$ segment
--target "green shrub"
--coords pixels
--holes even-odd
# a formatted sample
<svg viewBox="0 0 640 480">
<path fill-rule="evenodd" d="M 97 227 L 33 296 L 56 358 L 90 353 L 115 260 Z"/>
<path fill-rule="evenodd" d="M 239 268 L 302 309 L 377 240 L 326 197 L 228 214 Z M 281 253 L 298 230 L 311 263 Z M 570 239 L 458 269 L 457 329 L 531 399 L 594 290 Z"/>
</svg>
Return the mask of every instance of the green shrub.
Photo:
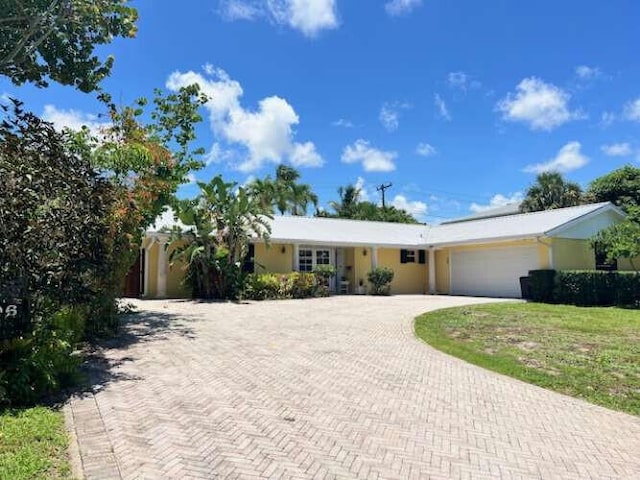
<svg viewBox="0 0 640 480">
<path fill-rule="evenodd" d="M 558 303 L 562 303 L 586 306 L 611 306 L 615 305 L 633 307 L 640 307 L 640 274 L 632 272 L 579 271 L 558 271 L 556 275 L 555 299 Z"/>
<path fill-rule="evenodd" d="M 553 303 L 554 299 L 554 293 L 556 270 L 531 270 L 529 273 L 529 283 L 531 290 L 531 299 L 536 302 Z"/>
<path fill-rule="evenodd" d="M 77 379 L 77 370 L 80 360 L 74 353 L 77 342 L 82 338 L 88 309 L 82 307 L 64 307 L 50 315 L 45 319 L 36 319 L 35 327 L 29 335 L 0 343 L 0 362 L 4 366 L 0 378 L 0 404 L 23 405 L 32 404 L 40 399 L 74 383 Z"/>
<path fill-rule="evenodd" d="M 245 290 L 244 297 L 253 300 L 270 300 L 296 298 L 308 298 L 328 295 L 328 287 L 320 284 L 317 277 L 314 273 L 292 272 L 287 274 L 265 273 L 248 275 Z"/>
<path fill-rule="evenodd" d="M 385 267 L 376 267 L 367 274 L 367 279 L 373 285 L 372 292 L 373 295 L 388 295 L 390 291 L 390 285 L 394 277 L 394 272 L 391 268 Z"/>
</svg>

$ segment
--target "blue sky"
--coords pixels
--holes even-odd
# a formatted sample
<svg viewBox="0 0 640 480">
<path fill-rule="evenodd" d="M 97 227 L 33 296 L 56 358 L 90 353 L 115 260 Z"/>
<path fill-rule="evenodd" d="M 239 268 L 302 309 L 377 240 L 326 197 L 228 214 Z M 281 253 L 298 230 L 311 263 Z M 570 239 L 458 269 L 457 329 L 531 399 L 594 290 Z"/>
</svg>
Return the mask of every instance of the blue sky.
<svg viewBox="0 0 640 480">
<path fill-rule="evenodd" d="M 114 73 L 104 84 L 118 102 L 127 103 L 140 96 L 151 96 L 154 87 L 176 88 L 196 81 L 213 98 L 203 111 L 206 120 L 199 129 L 198 143 L 207 150 L 208 166 L 194 176 L 204 181 L 219 173 L 240 183 L 272 173 L 279 162 L 294 164 L 319 195 L 323 206 L 337 197 L 337 188 L 350 182 L 362 186 L 364 197 L 377 202 L 376 184 L 392 182 L 387 201 L 414 212 L 421 220 L 434 223 L 519 198 L 541 170 L 557 169 L 580 185 L 623 164 L 640 162 L 640 62 L 638 58 L 640 3 L 634 0 L 599 1 L 431 0 L 195 0 L 177 3 L 143 0 L 132 3 L 141 13 L 137 39 L 118 40 L 100 51 L 116 56 Z M 44 91 L 28 86 L 18 88 L 2 80 L 0 93 L 18 95 L 34 110 L 60 125 L 97 124 L 101 107 L 93 96 L 55 85 Z M 194 195 L 197 188 L 192 184 L 181 187 L 181 196 Z"/>
</svg>

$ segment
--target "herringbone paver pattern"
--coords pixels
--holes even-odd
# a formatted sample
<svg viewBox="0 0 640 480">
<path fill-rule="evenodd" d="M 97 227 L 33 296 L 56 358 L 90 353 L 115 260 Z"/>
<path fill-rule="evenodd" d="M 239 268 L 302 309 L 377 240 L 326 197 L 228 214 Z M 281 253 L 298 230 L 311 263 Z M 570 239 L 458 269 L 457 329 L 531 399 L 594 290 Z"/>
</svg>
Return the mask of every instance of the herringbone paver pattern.
<svg viewBox="0 0 640 480">
<path fill-rule="evenodd" d="M 70 401 L 86 478 L 92 479 L 327 478 L 390 479 L 454 478 L 582 479 L 640 478 L 640 419 L 589 404 L 488 372 L 433 350 L 413 337 L 412 318 L 425 310 L 482 301 L 450 297 L 402 296 L 385 298 L 353 297 L 243 304 L 214 304 L 171 301 L 139 302 L 143 314 L 132 317 L 120 344 L 103 352 L 111 367 L 96 392 Z"/>
</svg>

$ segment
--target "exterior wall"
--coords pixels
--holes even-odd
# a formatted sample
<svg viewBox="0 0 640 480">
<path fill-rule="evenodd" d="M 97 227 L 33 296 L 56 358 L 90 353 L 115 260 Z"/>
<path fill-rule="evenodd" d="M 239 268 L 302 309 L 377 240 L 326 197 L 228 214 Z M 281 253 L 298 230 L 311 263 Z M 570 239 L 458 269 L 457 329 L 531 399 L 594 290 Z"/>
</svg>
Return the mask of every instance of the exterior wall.
<svg viewBox="0 0 640 480">
<path fill-rule="evenodd" d="M 183 282 L 186 272 L 186 262 L 181 259 L 174 261 L 174 265 L 167 267 L 167 298 L 191 298 L 191 292 L 189 288 L 183 284 Z M 171 253 L 177 246 L 177 244 L 171 246 L 167 251 L 167 261 L 169 260 Z"/>
<path fill-rule="evenodd" d="M 145 261 L 149 263 L 148 274 L 149 275 L 148 282 L 148 292 L 145 292 L 145 298 L 155 298 L 157 295 L 157 286 L 158 264 L 158 244 L 154 242 L 149 249 L 147 247 Z"/>
<path fill-rule="evenodd" d="M 450 281 L 449 258 L 450 249 L 446 249 L 444 250 L 439 250 L 435 252 L 436 266 L 436 294 L 448 294 L 450 291 Z"/>
<path fill-rule="evenodd" d="M 410 263 L 402 264 L 400 261 L 400 249 L 381 249 L 378 249 L 378 266 L 391 268 L 394 272 L 394 278 L 391 284 L 391 294 L 423 294 L 427 292 L 428 288 L 428 271 L 427 264 L 422 264 L 418 263 L 418 254 L 416 249 L 416 263 Z"/>
<path fill-rule="evenodd" d="M 287 273 L 293 271 L 293 245 L 286 245 L 273 243 L 268 246 L 263 243 L 255 243 L 255 272 L 260 273 L 268 272 L 275 273 Z M 283 246 L 285 250 L 283 254 L 282 250 Z"/>
<path fill-rule="evenodd" d="M 357 285 L 355 270 L 355 248 L 344 248 L 344 255 L 345 275 L 349 281 L 349 285 L 350 293 L 355 293 Z"/>
<path fill-rule="evenodd" d="M 618 269 L 622 271 L 635 271 L 635 269 L 633 268 L 629 259 L 619 259 L 618 262 Z M 635 264 L 636 269 L 640 269 L 640 257 L 637 257 L 633 259 L 634 266 Z"/>
<path fill-rule="evenodd" d="M 477 251 L 487 249 L 503 248 L 536 245 L 538 246 L 539 268 L 542 269 L 550 268 L 549 253 L 551 243 L 549 238 L 539 242 L 534 239 L 505 242 L 498 242 L 483 244 L 478 244 L 464 245 L 436 250 L 436 292 L 439 294 L 448 294 L 450 291 L 450 269 L 449 265 L 451 252 L 466 251 L 472 250 Z"/>
<path fill-rule="evenodd" d="M 371 271 L 372 248 L 356 247 L 354 249 L 354 291 L 357 291 L 361 279 L 367 292 L 369 288 L 367 278 L 367 273 Z M 367 255 L 363 255 L 365 251 Z"/>
<path fill-rule="evenodd" d="M 589 244 L 589 240 L 584 240 L 560 238 L 552 238 L 553 260 L 553 268 L 557 270 L 562 270 L 595 269 L 595 255 L 593 250 Z"/>
</svg>

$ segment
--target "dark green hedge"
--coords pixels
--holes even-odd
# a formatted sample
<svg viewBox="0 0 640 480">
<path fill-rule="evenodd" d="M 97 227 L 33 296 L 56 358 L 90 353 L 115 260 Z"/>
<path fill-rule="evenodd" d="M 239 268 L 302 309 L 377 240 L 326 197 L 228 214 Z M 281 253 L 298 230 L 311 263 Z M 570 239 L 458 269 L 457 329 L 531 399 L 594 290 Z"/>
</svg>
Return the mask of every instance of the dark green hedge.
<svg viewBox="0 0 640 480">
<path fill-rule="evenodd" d="M 554 291 L 556 270 L 533 270 L 529 272 L 529 280 L 531 292 L 531 298 L 533 301 L 547 303 L 553 303 L 554 299 Z"/>
<path fill-rule="evenodd" d="M 570 304 L 584 306 L 620 306 L 636 308 L 640 308 L 640 274 L 632 272 L 575 271 L 534 270 L 529 272 L 532 291 L 532 299 L 537 302 Z"/>
</svg>

